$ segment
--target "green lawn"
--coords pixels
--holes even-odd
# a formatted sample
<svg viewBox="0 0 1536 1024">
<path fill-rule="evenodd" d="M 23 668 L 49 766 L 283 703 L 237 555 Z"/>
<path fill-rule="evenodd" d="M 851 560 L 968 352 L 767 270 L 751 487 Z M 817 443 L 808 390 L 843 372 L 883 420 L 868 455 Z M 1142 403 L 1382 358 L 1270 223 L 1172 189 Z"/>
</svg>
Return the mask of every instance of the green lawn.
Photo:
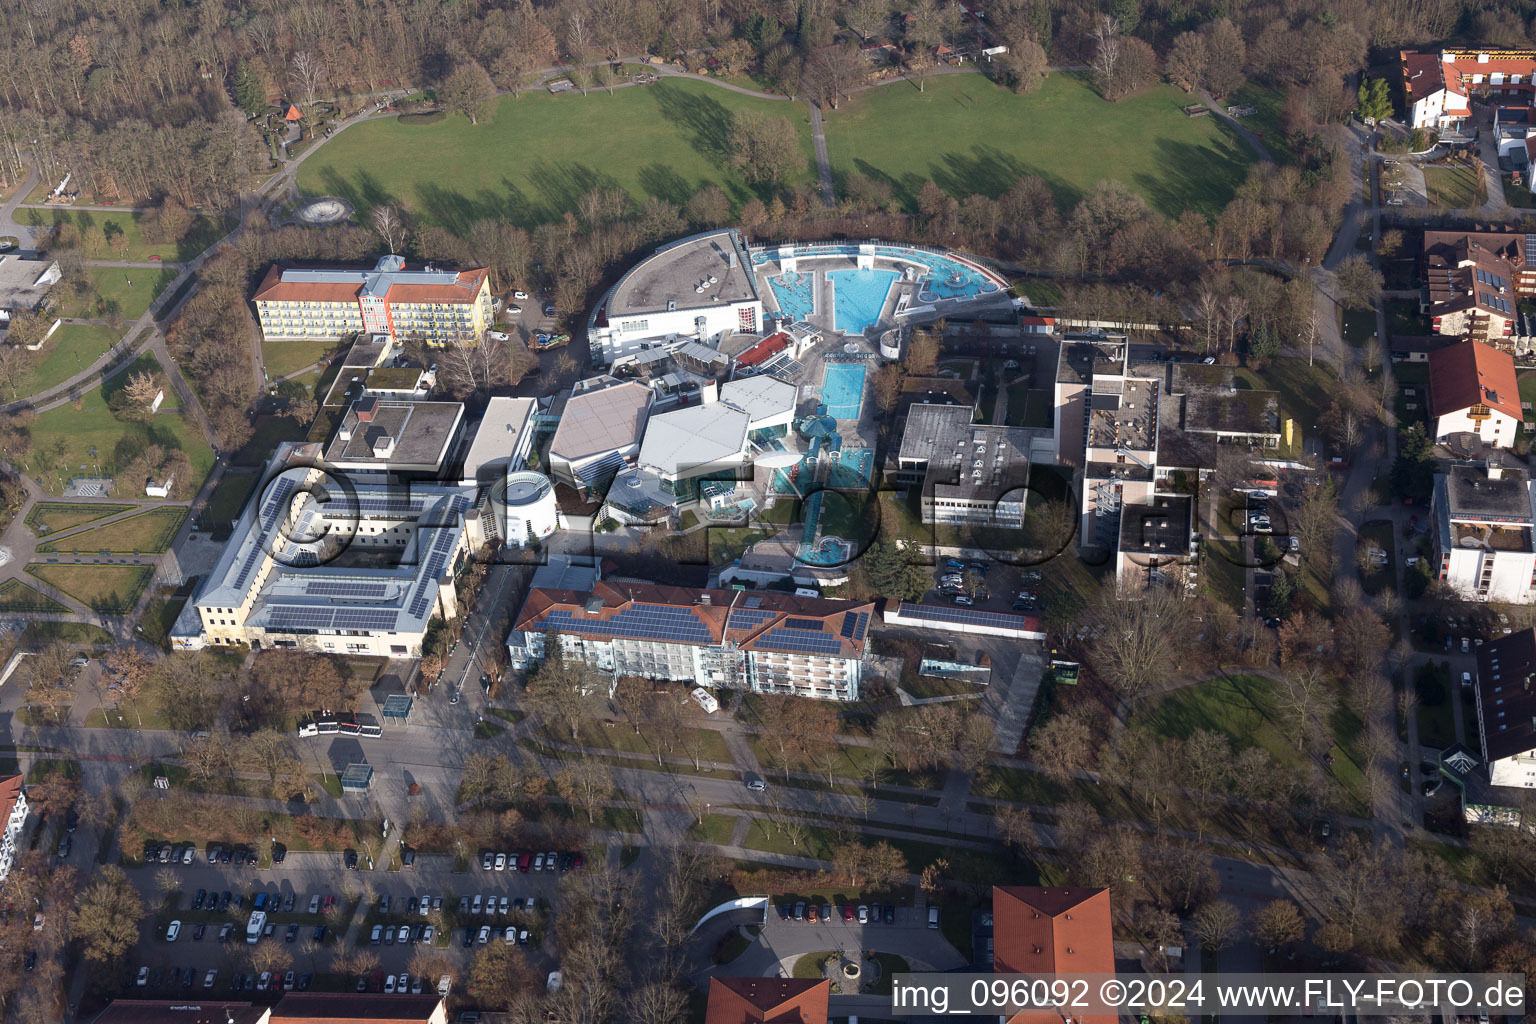
<svg viewBox="0 0 1536 1024">
<path fill-rule="evenodd" d="M 113 303 L 125 320 L 135 320 L 144 315 L 150 304 L 176 275 L 176 270 L 99 266 L 90 266 L 85 272 L 92 288 L 85 296 L 79 298 L 64 288 L 55 311 L 58 316 L 69 318 L 92 318 L 105 316 Z"/>
<path fill-rule="evenodd" d="M 1301 452 L 1305 438 L 1315 434 L 1318 419 L 1326 409 L 1336 376 L 1326 362 L 1318 361 L 1309 366 L 1307 360 L 1299 358 L 1279 358 L 1271 361 L 1261 375 L 1245 368 L 1238 370 L 1239 381 L 1254 389 L 1276 390 L 1280 396 L 1282 422 L 1286 418 L 1294 419 L 1297 430 L 1294 448 L 1287 449 L 1283 435 L 1279 451 L 1282 457 L 1293 457 Z"/>
<path fill-rule="evenodd" d="M 696 819 L 688 828 L 689 837 L 695 841 L 718 845 L 728 844 L 738 819 L 737 815 L 717 814 L 705 814 L 702 826 Z"/>
<path fill-rule="evenodd" d="M 726 145 L 730 119 L 736 111 L 752 110 L 787 119 L 795 129 L 791 144 L 802 156 L 791 182 L 810 181 L 814 165 L 804 104 L 745 97 L 705 82 L 666 80 L 650 86 L 587 95 L 534 92 L 500 98 L 495 116 L 474 127 L 458 114 L 429 124 L 382 118 L 349 127 L 299 168 L 299 187 L 305 194 L 334 194 L 353 202 L 363 223 L 373 205 L 400 202 L 423 221 L 463 234 L 476 219 L 500 216 L 526 227 L 552 221 L 575 209 L 579 198 L 594 187 L 623 187 L 639 202 L 651 194 L 680 205 L 704 185 L 719 184 L 737 205 L 758 193 L 729 168 Z"/>
<path fill-rule="evenodd" d="M 1465 209 L 1481 206 L 1486 200 L 1481 178 L 1469 165 L 1457 165 L 1424 167 L 1423 171 L 1430 205 L 1458 209 Z"/>
<path fill-rule="evenodd" d="M 1393 299 L 1387 301 L 1386 308 L 1389 336 L 1421 336 L 1430 332 L 1428 321 L 1419 312 L 1418 301 L 1410 299 Z"/>
<path fill-rule="evenodd" d="M 205 529 L 212 529 L 220 525 L 228 525 L 236 518 L 259 480 L 259 474 L 253 471 L 227 470 L 216 484 L 200 517 L 200 526 Z"/>
<path fill-rule="evenodd" d="M 1341 313 L 1341 328 L 1344 338 L 1350 345 L 1361 346 L 1376 333 L 1377 328 L 1375 310 L 1344 309 Z"/>
<path fill-rule="evenodd" d="M 1388 561 L 1383 565 L 1372 564 L 1362 575 L 1363 586 L 1367 593 L 1374 595 L 1391 585 L 1395 578 L 1393 566 L 1395 559 L 1393 524 L 1385 520 L 1375 520 L 1362 524 L 1358 532 L 1357 550 L 1369 547 L 1384 551 Z"/>
<path fill-rule="evenodd" d="M 41 477 L 45 488 L 58 494 L 70 478 L 81 475 L 111 475 L 150 443 L 187 452 L 197 484 L 201 482 L 214 464 L 212 452 L 197 426 L 178 414 L 158 414 L 148 423 L 125 422 L 113 416 L 99 386 L 82 396 L 80 410 L 68 403 L 38 415 L 31 425 L 32 451 L 22 463 L 27 474 Z M 138 497 L 137 488 L 123 484 L 123 496 Z M 106 386 L 117 387 L 127 378 L 121 374 Z M 173 405 L 168 391 L 167 406 Z"/>
<path fill-rule="evenodd" d="M 67 613 L 69 609 L 29 586 L 17 578 L 12 578 L 0 583 L 0 614 L 21 613 Z"/>
<path fill-rule="evenodd" d="M 80 254 L 89 258 L 120 259 L 143 262 L 157 255 L 164 260 L 184 261 L 198 254 L 227 232 L 229 225 L 205 216 L 197 216 L 192 227 L 180 243 L 150 243 L 145 236 L 142 225 L 145 214 L 127 211 L 115 212 L 56 208 L 49 210 L 19 210 L 18 217 L 23 223 L 54 225 L 69 221 L 84 229 L 94 224 L 102 227 L 108 242 L 106 249 L 96 254 L 80 249 Z"/>
<path fill-rule="evenodd" d="M 327 353 L 337 346 L 333 342 L 321 342 L 283 341 L 279 342 L 263 342 L 261 346 L 263 365 L 270 379 L 276 381 L 324 359 Z"/>
<path fill-rule="evenodd" d="M 39 537 L 70 530 L 105 517 L 130 511 L 137 506 L 127 504 L 39 502 L 31 509 L 24 523 Z"/>
<path fill-rule="evenodd" d="M 187 514 L 187 509 L 178 507 L 161 507 L 116 521 L 105 527 L 87 530 L 38 547 L 42 553 L 86 551 L 107 551 L 118 553 L 160 554 L 168 549 Z"/>
<path fill-rule="evenodd" d="M 27 572 L 103 614 L 121 614 L 131 611 L 153 573 L 153 567 L 142 565 L 54 564 L 34 563 L 26 567 Z"/>
<path fill-rule="evenodd" d="M 1277 682 L 1258 676 L 1233 674 L 1180 689 L 1146 702 L 1133 714 L 1130 725 L 1158 736 L 1186 739 L 1197 730 L 1212 729 L 1227 736 L 1236 751 L 1257 745 L 1267 751 L 1280 769 L 1305 774 L 1308 769 L 1306 756 L 1294 746 L 1273 700 Z M 1359 802 L 1360 772 L 1347 752 L 1361 732 L 1359 721 L 1351 715 L 1339 714 L 1331 723 L 1334 735 L 1334 764 L 1325 770 Z"/>
<path fill-rule="evenodd" d="M 1522 406 L 1528 405 L 1532 407 L 1525 409 L 1525 419 L 1529 422 L 1536 418 L 1536 372 L 1527 372 L 1520 375 L 1518 385 Z"/>
<path fill-rule="evenodd" d="M 1117 103 L 1103 101 L 1080 74 L 1052 73 L 1038 92 L 1019 96 L 974 74 L 931 78 L 921 94 L 913 86 L 897 85 L 865 91 L 826 114 L 829 155 L 839 181 L 856 172 L 891 182 L 898 199 L 911 210 L 922 185 L 930 179 L 957 197 L 977 193 L 998 197 L 1022 174 L 1037 174 L 1049 183 L 1060 206 L 1069 207 L 1100 181 L 1115 178 L 1146 197 L 1152 207 L 1171 217 L 1191 207 L 1214 216 L 1230 199 L 1256 157 L 1217 117 L 1188 118 L 1180 110 L 1191 99 L 1173 86 L 1159 86 Z"/>
<path fill-rule="evenodd" d="M 118 340 L 120 334 L 107 325 L 77 324 L 64 324 L 59 327 L 34 357 L 36 361 L 27 374 L 20 379 L 14 391 L 14 396 L 38 395 L 86 369 Z"/>
<path fill-rule="evenodd" d="M 186 598 L 153 599 L 147 606 L 138 623 L 139 633 L 146 641 L 164 650 L 170 650 L 169 633 L 186 602 Z"/>
</svg>

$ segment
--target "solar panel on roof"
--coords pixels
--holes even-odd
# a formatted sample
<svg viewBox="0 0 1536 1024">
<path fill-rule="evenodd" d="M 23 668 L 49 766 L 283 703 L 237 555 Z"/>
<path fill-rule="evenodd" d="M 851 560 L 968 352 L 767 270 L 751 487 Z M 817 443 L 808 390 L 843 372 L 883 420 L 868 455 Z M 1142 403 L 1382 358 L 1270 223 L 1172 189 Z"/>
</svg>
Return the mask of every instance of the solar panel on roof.
<svg viewBox="0 0 1536 1024">
<path fill-rule="evenodd" d="M 363 583 L 352 581 L 325 581 L 312 581 L 306 584 L 305 592 L 312 595 L 325 596 L 366 598 L 364 597 L 381 598 L 387 594 L 387 585 L 376 583 Z"/>
<path fill-rule="evenodd" d="M 777 613 L 771 610 L 738 608 L 731 613 L 728 629 L 753 629 L 775 618 Z"/>
<path fill-rule="evenodd" d="M 810 632 L 803 630 L 778 627 L 768 631 L 764 636 L 753 642 L 760 649 L 812 654 L 841 654 L 841 641 L 830 634 L 822 632 Z"/>
<path fill-rule="evenodd" d="M 866 625 L 869 613 L 865 612 L 845 613 L 840 635 L 844 638 L 849 639 L 856 643 L 860 642 Z"/>
<path fill-rule="evenodd" d="M 762 599 L 760 596 L 753 595 L 746 598 L 744 602 L 744 607 L 749 608 L 757 608 L 761 607 Z"/>
<path fill-rule="evenodd" d="M 915 618 L 925 618 L 931 620 L 991 626 L 998 628 L 1027 629 L 1032 621 L 1026 616 L 949 606 L 929 605 L 903 601 L 900 606 L 900 615 Z"/>
<path fill-rule="evenodd" d="M 793 629 L 815 631 L 822 631 L 823 627 L 823 622 L 817 619 L 799 618 L 786 618 L 784 625 L 787 627 Z"/>
</svg>

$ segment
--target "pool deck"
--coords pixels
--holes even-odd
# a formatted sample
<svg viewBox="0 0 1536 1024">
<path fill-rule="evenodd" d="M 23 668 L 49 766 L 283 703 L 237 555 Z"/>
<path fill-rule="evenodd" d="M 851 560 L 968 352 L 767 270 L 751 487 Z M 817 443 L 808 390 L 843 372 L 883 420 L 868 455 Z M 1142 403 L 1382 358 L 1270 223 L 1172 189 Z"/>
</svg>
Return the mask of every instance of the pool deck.
<svg viewBox="0 0 1536 1024">
<path fill-rule="evenodd" d="M 828 275 L 831 271 L 857 270 L 857 259 L 849 255 L 798 256 L 797 273 L 814 276 L 813 299 L 816 309 L 806 320 L 829 336 L 876 339 L 884 331 L 903 323 L 924 324 L 948 317 L 973 317 L 985 309 L 1012 308 L 1012 297 L 1005 291 L 990 292 L 962 298 L 946 298 L 924 301 L 921 297 L 921 280 L 909 281 L 901 276 L 891 285 L 877 320 L 864 335 L 844 335 L 835 324 L 834 286 Z M 781 274 L 781 266 L 775 258 L 764 262 L 752 262 L 761 295 L 770 314 L 779 312 L 777 299 L 767 279 Z M 913 263 L 878 255 L 874 269 L 901 271 Z"/>
</svg>

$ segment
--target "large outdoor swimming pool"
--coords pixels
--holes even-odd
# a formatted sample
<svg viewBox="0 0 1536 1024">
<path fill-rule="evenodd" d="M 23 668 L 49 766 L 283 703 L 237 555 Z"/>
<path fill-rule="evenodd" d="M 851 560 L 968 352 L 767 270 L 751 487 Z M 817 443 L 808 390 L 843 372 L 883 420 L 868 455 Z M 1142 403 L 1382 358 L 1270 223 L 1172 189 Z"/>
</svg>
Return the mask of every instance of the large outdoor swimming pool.
<svg viewBox="0 0 1536 1024">
<path fill-rule="evenodd" d="M 866 370 L 865 363 L 828 363 L 825 368 L 821 399 L 829 415 L 838 420 L 858 420 L 861 410 Z"/>
<path fill-rule="evenodd" d="M 834 286 L 834 329 L 847 334 L 862 334 L 878 320 L 891 287 L 900 274 L 893 270 L 846 269 L 829 272 L 827 276 Z"/>
<path fill-rule="evenodd" d="M 769 278 L 768 281 L 783 316 L 791 320 L 804 320 L 815 311 L 814 292 L 814 274 L 809 272 L 787 271 L 781 275 Z"/>
</svg>

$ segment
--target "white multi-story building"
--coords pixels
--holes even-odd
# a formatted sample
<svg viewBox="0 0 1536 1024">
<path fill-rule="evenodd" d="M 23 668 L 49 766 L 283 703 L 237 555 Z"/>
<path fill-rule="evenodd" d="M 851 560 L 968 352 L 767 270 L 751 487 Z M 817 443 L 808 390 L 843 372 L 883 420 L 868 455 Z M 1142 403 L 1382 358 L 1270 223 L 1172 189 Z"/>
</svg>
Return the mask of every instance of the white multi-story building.
<svg viewBox="0 0 1536 1024">
<path fill-rule="evenodd" d="M 1536 551 L 1531 538 L 1536 519 L 1536 491 L 1524 471 L 1462 465 L 1436 476 L 1432 510 L 1436 531 L 1436 554 L 1439 578 L 1466 600 L 1531 603 L 1536 579 Z"/>
<path fill-rule="evenodd" d="M 23 785 L 23 776 L 16 774 L 0 780 L 0 815 L 4 821 L 4 832 L 0 839 L 0 883 L 7 878 L 13 866 L 17 855 L 20 836 L 28 816 L 29 808 Z"/>
<path fill-rule="evenodd" d="M 1510 448 L 1515 441 L 1516 429 L 1523 418 L 1513 358 L 1510 354 L 1476 340 L 1469 339 L 1431 352 L 1429 356 L 1429 403 L 1433 435 L 1436 440 L 1446 441 L 1457 433 L 1473 434 L 1481 443 L 1498 448 Z"/>
<path fill-rule="evenodd" d="M 1479 738 L 1492 786 L 1536 789 L 1536 630 L 1526 629 L 1486 643 L 1478 649 L 1476 691 Z"/>
<path fill-rule="evenodd" d="M 385 477 L 357 476 L 340 485 L 318 465 L 318 443 L 281 445 L 268 469 L 265 486 L 250 499 L 221 555 L 173 629 L 173 642 L 180 649 L 230 645 L 393 657 L 418 657 L 430 620 L 457 616 L 454 575 L 461 563 L 487 540 L 480 508 L 473 507 L 478 489 L 430 483 L 392 484 Z"/>
<path fill-rule="evenodd" d="M 407 270 L 403 257 L 391 255 L 380 258 L 373 268 L 300 269 L 272 266 L 253 296 L 263 335 L 266 340 L 302 339 L 327 340 L 358 333 L 420 339 L 432 345 L 478 341 L 494 319 L 487 269 L 441 270 L 430 266 Z"/>
<path fill-rule="evenodd" d="M 513 665 L 523 666 L 544 659 L 547 635 L 557 637 L 564 657 L 578 659 L 605 675 L 611 690 L 622 676 L 638 676 L 710 687 L 745 687 L 755 692 L 785 694 L 844 701 L 858 700 L 866 635 L 874 610 L 873 603 L 801 597 L 783 593 L 688 589 L 649 584 L 591 581 L 588 589 L 572 590 L 533 586 L 506 642 Z"/>
<path fill-rule="evenodd" d="M 1032 442 L 1038 431 L 975 422 L 974 408 L 966 405 L 913 404 L 908 410 L 899 454 L 896 481 L 900 484 L 920 487 L 923 522 L 939 524 L 1021 528 L 1023 524 Z"/>
<path fill-rule="evenodd" d="M 744 243 L 734 230 L 720 230 L 694 235 L 663 246 L 628 271 L 599 301 L 588 322 L 588 337 L 594 361 L 607 367 L 620 357 L 678 339 L 691 339 L 711 345 L 734 333 L 757 333 L 764 313 Z"/>
</svg>

